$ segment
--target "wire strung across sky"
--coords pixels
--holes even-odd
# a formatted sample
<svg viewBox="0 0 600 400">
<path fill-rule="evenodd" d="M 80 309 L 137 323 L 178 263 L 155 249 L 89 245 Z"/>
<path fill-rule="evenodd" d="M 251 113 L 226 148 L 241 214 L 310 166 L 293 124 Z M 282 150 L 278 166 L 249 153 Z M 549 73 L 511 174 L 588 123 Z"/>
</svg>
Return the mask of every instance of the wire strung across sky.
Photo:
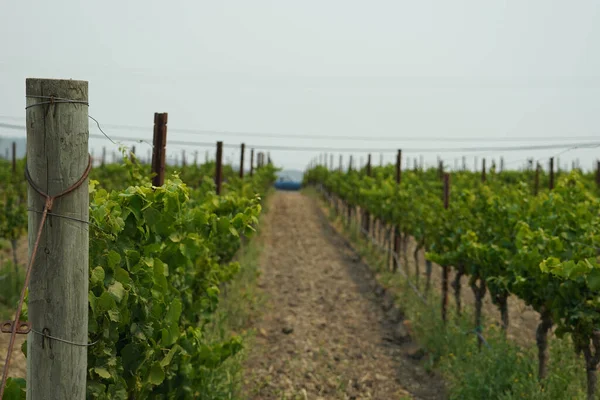
<svg viewBox="0 0 600 400">
<path fill-rule="evenodd" d="M 515 137 L 468 137 L 428 136 L 417 135 L 407 136 L 345 136 L 310 134 L 295 134 L 252 132 L 244 132 L 213 130 L 203 130 L 173 127 L 169 126 L 169 132 L 175 132 L 198 135 L 223 137 L 224 136 L 267 138 L 296 139 L 325 140 L 360 141 L 378 141 L 397 142 L 418 141 L 457 142 L 515 142 L 552 141 L 595 140 L 599 136 L 562 136 L 528 137 L 521 136 Z M 149 132 L 153 131 L 151 126 L 141 126 L 110 124 L 102 124 L 106 128 L 132 130 Z M 0 122 L 0 127 L 18 130 L 25 130 L 25 126 Z"/>
<path fill-rule="evenodd" d="M 585 143 L 574 143 L 543 145 L 515 146 L 492 146 L 445 148 L 436 148 L 432 147 L 422 148 L 402 148 L 403 153 L 418 153 L 471 152 L 500 152 L 562 149 L 574 147 L 581 148 L 593 148 L 600 147 L 600 141 Z M 246 148 L 256 148 L 264 150 L 297 151 L 320 152 L 344 152 L 367 153 L 396 153 L 398 149 L 390 148 L 356 148 L 313 146 L 258 145 L 246 144 Z M 215 147 L 215 142 L 203 142 L 179 140 L 168 140 L 168 144 L 195 147 Z M 145 140 L 139 138 L 120 136 L 112 136 L 113 140 L 132 142 L 141 142 Z M 241 144 L 230 144 L 224 143 L 223 146 L 227 148 L 239 148 Z M 105 139 L 104 135 L 90 134 L 90 139 Z"/>
<path fill-rule="evenodd" d="M 559 154 L 575 149 L 592 148 L 600 147 L 600 141 L 594 141 L 583 143 L 569 143 L 534 145 L 502 146 L 445 147 L 402 148 L 403 153 L 418 153 L 495 152 L 531 151 L 536 150 L 564 149 Z M 363 153 L 396 153 L 397 149 L 389 147 L 383 148 L 358 148 L 323 146 L 273 145 L 259 145 L 245 144 L 249 148 L 256 148 L 264 150 L 294 151 L 313 152 L 340 152 Z M 108 139 L 112 142 L 118 141 L 129 142 L 144 143 L 152 146 L 146 139 L 127 136 L 113 136 L 109 137 L 100 127 L 97 120 L 92 118 L 96 123 L 103 134 L 90 134 L 90 139 Z M 204 142 L 185 140 L 168 140 L 168 144 L 193 147 L 210 148 L 215 146 L 215 142 Z M 4 123 L 0 123 L 0 127 L 21 130 L 25 130 L 25 126 Z M 230 144 L 224 143 L 223 147 L 230 148 L 239 148 L 241 144 Z M 115 127 L 115 125 L 103 125 L 106 127 Z M 398 142 L 406 140 L 396 138 Z M 336 137 L 339 139 L 347 140 L 347 138 Z M 421 137 L 419 140 L 428 140 Z M 569 138 L 573 141 L 577 138 Z M 169 131 L 176 131 L 174 128 Z M 147 131 L 147 128 L 142 128 Z"/>
</svg>

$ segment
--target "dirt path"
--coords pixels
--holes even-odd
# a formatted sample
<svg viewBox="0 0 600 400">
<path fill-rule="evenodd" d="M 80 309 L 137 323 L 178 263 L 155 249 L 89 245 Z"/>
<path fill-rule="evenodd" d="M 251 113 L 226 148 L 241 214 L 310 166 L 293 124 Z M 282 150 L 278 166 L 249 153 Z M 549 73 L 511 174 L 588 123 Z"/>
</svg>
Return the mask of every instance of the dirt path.
<svg viewBox="0 0 600 400">
<path fill-rule="evenodd" d="M 374 281 L 368 269 L 331 228 L 321 214 L 315 201 L 298 193 L 279 193 L 274 194 L 269 213 L 265 217 L 270 228 L 264 233 L 265 247 L 263 254 L 260 285 L 269 298 L 262 320 L 257 324 L 258 336 L 247 360 L 244 398 L 253 399 L 379 399 L 386 400 L 407 398 L 428 399 L 444 399 L 443 388 L 439 380 L 426 373 L 415 360 L 408 358 L 406 350 L 410 345 L 398 317 L 394 317 L 393 308 L 385 313 Z"/>
</svg>

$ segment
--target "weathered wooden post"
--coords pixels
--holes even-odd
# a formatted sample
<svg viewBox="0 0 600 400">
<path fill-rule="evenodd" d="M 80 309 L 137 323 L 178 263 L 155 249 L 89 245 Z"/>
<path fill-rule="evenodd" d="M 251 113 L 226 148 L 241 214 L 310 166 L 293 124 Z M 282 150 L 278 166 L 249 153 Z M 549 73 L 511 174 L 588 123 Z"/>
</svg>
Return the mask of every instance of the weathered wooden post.
<svg viewBox="0 0 600 400">
<path fill-rule="evenodd" d="M 370 215 L 366 209 L 363 213 L 364 222 L 363 222 L 365 233 L 365 235 L 369 236 L 370 230 Z M 368 155 L 366 169 L 366 174 L 369 178 L 371 175 L 371 154 L 369 153 Z"/>
<path fill-rule="evenodd" d="M 393 258 L 393 262 L 392 267 L 394 272 L 397 271 L 400 266 L 398 261 L 400 256 L 401 238 L 401 232 L 400 228 L 397 224 L 394 228 L 394 240 L 393 251 L 395 255 Z M 397 185 L 399 186 L 401 182 L 401 169 L 402 155 L 402 151 L 400 148 L 397 153 L 396 164 L 396 172 L 395 177 Z"/>
<path fill-rule="evenodd" d="M 216 166 L 215 177 L 216 191 L 217 195 L 221 195 L 222 175 L 222 152 L 223 144 L 222 140 L 217 142 L 216 157 Z"/>
<path fill-rule="evenodd" d="M 135 146 L 132 146 L 132 148 L 130 152 L 130 161 L 133 163 L 135 163 L 135 156 L 136 150 Z"/>
<path fill-rule="evenodd" d="M 254 171 L 254 150 L 252 147 L 250 155 L 250 175 L 252 178 Z"/>
<path fill-rule="evenodd" d="M 105 166 L 106 156 L 106 148 L 107 147 L 103 146 L 102 152 L 101 167 L 103 167 Z"/>
<path fill-rule="evenodd" d="M 442 269 L 442 317 L 444 324 L 446 324 L 447 318 L 448 291 L 449 266 L 443 264 Z M 446 211 L 449 207 L 450 187 L 450 174 L 445 172 L 443 181 L 444 183 L 444 195 L 443 199 L 444 201 L 444 208 Z"/>
<path fill-rule="evenodd" d="M 152 167 L 152 171 L 155 175 L 152 181 L 153 186 L 158 187 L 164 185 L 165 166 L 167 131 L 168 113 L 155 113 L 154 118 L 154 129 L 153 148 Z"/>
<path fill-rule="evenodd" d="M 600 160 L 598 160 L 596 164 L 596 182 L 598 187 L 600 188 Z"/>
<path fill-rule="evenodd" d="M 12 144 L 12 170 L 13 174 L 16 173 L 16 142 L 13 141 Z"/>
<path fill-rule="evenodd" d="M 485 183 L 486 179 L 486 160 L 487 159 L 483 158 L 482 163 L 482 171 L 481 175 L 482 183 Z"/>
<path fill-rule="evenodd" d="M 401 172 L 402 155 L 402 151 L 400 148 L 397 152 L 396 169 L 396 183 L 399 185 L 401 182 L 401 176 L 402 170 Z"/>
<path fill-rule="evenodd" d="M 241 146 L 240 165 L 239 176 L 242 180 L 244 177 L 244 160 L 245 148 L 245 144 L 243 143 L 242 142 Z"/>
<path fill-rule="evenodd" d="M 549 189 L 552 190 L 554 189 L 554 157 L 552 157 L 550 158 L 549 167 Z"/>
<path fill-rule="evenodd" d="M 540 166 L 539 161 L 536 166 L 535 174 L 534 179 L 534 195 L 538 196 L 537 195 L 539 191 L 539 180 L 540 170 Z"/>
<path fill-rule="evenodd" d="M 182 167 L 186 167 L 186 152 L 184 148 L 182 151 Z"/>
<path fill-rule="evenodd" d="M 88 335 L 89 229 L 88 225 L 89 201 L 87 174 L 90 168 L 88 149 L 89 130 L 88 121 L 88 82 L 72 80 L 26 79 L 27 107 L 27 169 L 31 180 L 28 190 L 28 209 L 33 210 L 28 217 L 29 246 L 32 263 L 28 302 L 28 318 L 32 328 L 27 340 L 27 400 L 86 399 L 87 351 Z M 67 216 L 76 221 L 50 216 L 44 225 L 45 214 L 40 213 L 46 208 L 50 208 L 53 214 Z M 70 343 L 43 337 L 42 332 Z M 68 101 L 53 102 L 54 98 L 68 99 Z M 54 201 L 38 192 L 55 197 Z"/>
</svg>

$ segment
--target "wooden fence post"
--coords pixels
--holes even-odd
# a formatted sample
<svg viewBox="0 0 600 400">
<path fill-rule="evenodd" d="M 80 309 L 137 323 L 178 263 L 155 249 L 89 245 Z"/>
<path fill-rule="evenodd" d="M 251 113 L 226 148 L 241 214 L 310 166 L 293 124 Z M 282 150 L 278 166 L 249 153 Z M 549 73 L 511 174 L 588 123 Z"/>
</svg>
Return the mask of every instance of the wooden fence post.
<svg viewBox="0 0 600 400">
<path fill-rule="evenodd" d="M 132 146 L 132 148 L 130 152 L 130 161 L 133 163 L 135 163 L 135 156 L 136 150 L 135 146 Z"/>
<path fill-rule="evenodd" d="M 399 185 L 401 182 L 401 173 L 402 155 L 402 151 L 400 148 L 397 152 L 396 169 L 396 183 Z"/>
<path fill-rule="evenodd" d="M 442 317 L 444 324 L 446 324 L 447 318 L 448 291 L 448 284 L 449 266 L 443 264 L 442 269 Z M 444 205 L 444 209 L 447 210 L 449 206 L 450 190 L 450 174 L 445 172 L 444 177 L 444 195 L 443 199 Z"/>
<path fill-rule="evenodd" d="M 12 144 L 12 170 L 13 174 L 16 173 L 16 142 L 13 141 Z"/>
<path fill-rule="evenodd" d="M 194 166 L 197 167 L 198 165 L 198 160 L 199 152 L 196 150 L 194 153 Z"/>
<path fill-rule="evenodd" d="M 103 146 L 102 152 L 101 167 L 103 167 L 105 166 L 106 158 L 106 148 L 107 147 Z"/>
<path fill-rule="evenodd" d="M 554 157 L 552 157 L 550 158 L 549 167 L 549 189 L 552 190 L 554 189 Z"/>
<path fill-rule="evenodd" d="M 540 170 L 540 166 L 539 161 L 536 165 L 534 180 L 534 195 L 538 196 L 537 195 L 539 191 L 539 180 Z"/>
<path fill-rule="evenodd" d="M 56 199 L 51 208 L 52 214 L 68 216 L 86 222 L 75 222 L 63 218 L 48 216 L 39 240 L 39 251 L 33 261 L 28 302 L 28 319 L 33 329 L 39 332 L 45 332 L 54 337 L 80 344 L 88 344 L 89 229 L 87 225 L 89 210 L 88 178 L 83 183 L 69 193 Z M 85 176 L 90 160 L 88 152 L 89 129 L 88 122 L 88 82 L 72 80 L 26 79 L 27 108 L 27 166 L 32 182 L 44 192 L 52 196 L 69 189 Z M 31 331 L 28 335 L 27 348 L 27 399 L 86 399 L 87 348 L 50 339 Z M 34 211 L 28 214 L 28 233 L 30 258 L 36 241 L 36 235 L 42 220 L 42 212 L 47 200 L 29 185 L 28 190 L 28 208 Z M 49 104 L 48 98 L 39 98 L 49 94 L 74 101 L 71 103 L 59 103 Z"/>
<path fill-rule="evenodd" d="M 598 160 L 596 164 L 596 182 L 598 187 L 600 188 L 600 160 Z"/>
<path fill-rule="evenodd" d="M 155 113 L 154 118 L 154 131 L 153 146 L 152 169 L 152 173 L 156 174 L 153 178 L 152 182 L 153 186 L 159 187 L 164 184 L 165 166 L 167 135 L 168 113 Z"/>
<path fill-rule="evenodd" d="M 243 143 L 242 142 L 241 146 L 240 165 L 239 176 L 242 180 L 244 177 L 244 162 L 245 148 L 245 144 Z"/>
<path fill-rule="evenodd" d="M 342 172 L 343 168 L 343 156 L 341 153 L 339 156 L 339 172 Z"/>
<path fill-rule="evenodd" d="M 397 224 L 394 228 L 394 236 L 393 251 L 396 257 L 392 257 L 393 261 L 392 266 L 393 272 L 397 271 L 400 266 L 398 261 L 400 256 L 401 244 L 401 233 L 400 228 Z M 402 151 L 400 148 L 397 152 L 396 165 L 396 175 L 395 173 L 396 184 L 399 186 L 401 182 L 401 169 Z"/>
<path fill-rule="evenodd" d="M 216 191 L 217 195 L 221 195 L 222 175 L 222 154 L 223 142 L 218 140 L 217 144 L 216 157 L 216 168 L 215 175 Z"/>
<path fill-rule="evenodd" d="M 251 149 L 250 158 L 250 175 L 252 178 L 254 171 L 254 148 Z"/>
<path fill-rule="evenodd" d="M 183 150 L 182 151 L 182 167 L 186 167 L 186 153 L 185 149 Z"/>
<path fill-rule="evenodd" d="M 486 160 L 484 157 L 482 160 L 482 171 L 481 178 L 483 183 L 485 183 L 486 179 Z"/>
<path fill-rule="evenodd" d="M 363 222 L 365 233 L 368 237 L 370 230 L 370 215 L 366 209 L 363 213 L 364 222 Z M 368 155 L 366 169 L 366 175 L 370 177 L 371 175 L 371 154 L 369 153 Z"/>
</svg>

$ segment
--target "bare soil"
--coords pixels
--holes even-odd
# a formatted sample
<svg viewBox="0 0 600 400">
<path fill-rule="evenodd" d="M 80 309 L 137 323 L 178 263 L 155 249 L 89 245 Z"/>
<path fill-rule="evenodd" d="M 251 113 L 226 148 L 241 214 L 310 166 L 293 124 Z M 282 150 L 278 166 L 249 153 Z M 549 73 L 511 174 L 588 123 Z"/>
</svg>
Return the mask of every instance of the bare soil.
<svg viewBox="0 0 600 400">
<path fill-rule="evenodd" d="M 316 201 L 298 193 L 276 192 L 272 200 L 269 212 L 264 218 L 269 229 L 262 233 L 265 245 L 262 255 L 259 285 L 269 298 L 261 320 L 256 323 L 257 337 L 246 363 L 244 398 L 251 399 L 377 399 L 386 400 L 407 398 L 424 399 L 444 399 L 445 393 L 441 380 L 425 371 L 418 360 L 419 356 L 402 322 L 401 313 L 394 307 L 392 298 L 375 280 L 368 266 L 361 262 L 360 258 L 332 228 L 322 214 Z"/>
</svg>

